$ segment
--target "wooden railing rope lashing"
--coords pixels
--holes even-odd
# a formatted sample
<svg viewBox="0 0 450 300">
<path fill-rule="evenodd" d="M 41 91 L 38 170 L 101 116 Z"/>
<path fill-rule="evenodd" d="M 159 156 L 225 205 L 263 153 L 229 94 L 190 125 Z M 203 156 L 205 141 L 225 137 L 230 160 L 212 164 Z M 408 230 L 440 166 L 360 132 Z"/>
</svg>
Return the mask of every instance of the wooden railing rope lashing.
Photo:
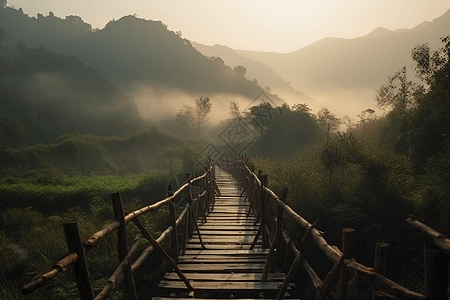
<svg viewBox="0 0 450 300">
<path fill-rule="evenodd" d="M 190 179 L 175 191 L 168 185 L 167 197 L 155 203 L 140 208 L 128 213 L 124 212 L 121 198 L 119 193 L 111 194 L 116 221 L 109 224 L 82 242 L 76 221 L 63 224 L 68 242 L 69 253 L 55 264 L 50 271 L 38 275 L 20 289 L 23 294 L 27 294 L 41 286 L 72 265 L 74 266 L 74 271 L 81 299 L 97 300 L 110 299 L 121 283 L 125 282 L 128 299 L 137 299 L 136 289 L 134 285 L 133 272 L 137 270 L 154 249 L 158 250 L 175 271 L 188 289 L 193 294 L 194 289 L 181 271 L 177 265 L 179 252 L 177 227 L 185 217 L 187 222 L 185 240 L 186 242 L 188 236 L 192 236 L 193 227 L 195 227 L 201 240 L 200 234 L 196 221 L 198 216 L 207 214 L 213 207 L 217 188 L 213 179 L 214 165 L 211 159 L 203 174 Z M 98 244 L 100 240 L 115 230 L 118 232 L 118 243 L 119 265 L 109 279 L 106 285 L 98 295 L 94 295 L 86 260 L 86 253 Z M 158 238 L 154 238 L 137 218 L 159 208 L 168 204 L 170 215 L 170 225 Z M 196 189 L 197 193 L 194 198 L 189 197 L 187 204 L 177 217 L 175 202 L 176 197 L 181 195 L 189 188 L 189 195 L 193 197 L 192 189 Z M 126 226 L 129 222 L 133 222 L 140 231 L 128 247 Z M 137 259 L 132 262 L 131 258 L 142 239 L 148 240 L 151 244 L 145 248 Z M 170 255 L 162 248 L 161 243 L 171 233 L 172 246 L 172 255 Z M 195 225 L 188 226 L 193 219 Z M 185 252 L 185 243 L 181 252 Z"/>
<path fill-rule="evenodd" d="M 268 229 L 266 225 L 266 201 L 274 200 L 278 211 L 274 217 L 274 231 L 267 236 L 272 236 L 268 258 L 263 275 L 268 273 L 269 267 L 272 262 L 278 260 L 272 259 L 280 249 L 280 241 L 284 240 L 293 250 L 295 257 L 294 261 L 289 270 L 277 299 L 282 299 L 289 283 L 300 265 L 304 267 L 317 291 L 316 299 L 346 299 L 348 280 L 355 275 L 357 279 L 367 282 L 374 287 L 374 299 L 388 298 L 393 299 L 448 299 L 445 297 L 435 298 L 412 291 L 398 284 L 384 276 L 388 245 L 384 243 L 377 244 L 377 252 L 375 262 L 375 269 L 358 263 L 352 256 L 352 238 L 354 230 L 350 228 L 344 228 L 342 232 L 342 251 L 336 246 L 328 244 L 323 235 L 316 227 L 317 221 L 311 224 L 293 210 L 290 206 L 285 203 L 287 189 L 283 190 L 280 197 L 267 187 L 267 176 L 263 175 L 260 170 L 256 176 L 247 157 L 229 163 L 229 172 L 233 174 L 256 215 L 259 216 L 260 228 L 258 234 L 263 236 Z M 323 281 L 308 263 L 308 257 L 303 243 L 309 234 L 312 238 L 315 244 L 321 251 L 334 265 Z M 297 237 L 293 240 L 283 229 L 283 213 L 302 227 L 305 231 L 303 238 Z M 438 234 L 428 232 L 428 235 L 435 239 L 435 244 L 444 245 L 444 252 L 450 250 L 450 242 L 444 241 Z M 448 256 L 442 268 L 442 272 L 447 272 Z M 333 285 L 338 279 L 336 295 L 331 289 Z M 441 284 L 446 290 L 448 283 L 447 277 L 444 278 L 445 284 Z"/>
</svg>

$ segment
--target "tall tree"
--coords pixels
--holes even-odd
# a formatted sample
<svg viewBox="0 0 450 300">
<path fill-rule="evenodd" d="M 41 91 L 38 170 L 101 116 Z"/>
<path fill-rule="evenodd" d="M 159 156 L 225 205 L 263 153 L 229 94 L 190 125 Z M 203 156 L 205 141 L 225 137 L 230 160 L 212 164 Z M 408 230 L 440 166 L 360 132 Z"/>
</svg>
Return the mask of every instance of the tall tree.
<svg viewBox="0 0 450 300">
<path fill-rule="evenodd" d="M 389 76 L 386 84 L 381 85 L 379 89 L 377 90 L 376 99 L 378 106 L 384 108 L 391 108 L 393 112 L 399 113 L 400 117 L 405 115 L 406 111 L 414 107 L 415 105 L 415 100 L 414 93 L 418 86 L 411 81 L 407 79 L 407 71 L 405 66 L 391 76 Z"/>
<path fill-rule="evenodd" d="M 200 134 L 205 122 L 207 121 L 207 115 L 211 112 L 212 104 L 209 97 L 201 96 L 195 100 L 195 108 L 189 105 L 185 105 L 176 115 L 176 119 L 179 131 L 185 136 L 190 137 L 193 132 L 195 132 L 199 140 L 200 138 Z"/>
<path fill-rule="evenodd" d="M 418 77 L 422 79 L 427 85 L 418 99 L 417 108 L 413 116 L 411 123 L 411 142 L 414 163 L 417 171 L 422 171 L 428 159 L 441 153 L 445 153 L 450 151 L 450 37 L 446 37 L 441 39 L 444 45 L 441 49 L 431 52 L 428 45 L 424 45 L 416 46 L 412 51 L 412 57 L 416 64 L 416 70 Z"/>
<path fill-rule="evenodd" d="M 317 118 L 318 122 L 324 132 L 325 131 L 327 134 L 327 138 L 329 137 L 330 133 L 336 132 L 339 128 L 339 127 L 342 123 L 341 119 L 339 118 L 334 114 L 330 112 L 327 108 L 322 108 L 317 114 Z"/>
<path fill-rule="evenodd" d="M 186 137 L 190 137 L 193 131 L 195 126 L 195 122 L 194 109 L 193 107 L 189 105 L 185 105 L 176 115 L 177 127 L 181 134 Z"/>
<path fill-rule="evenodd" d="M 212 107 L 212 103 L 210 102 L 210 98 L 205 96 L 201 96 L 195 100 L 195 112 L 196 116 L 195 125 L 197 132 L 197 138 L 200 139 L 200 135 L 201 129 L 202 129 L 204 124 L 207 120 L 207 116 L 210 112 Z"/>
<path fill-rule="evenodd" d="M 230 105 L 230 109 L 229 113 L 232 121 L 242 118 L 242 115 L 240 111 L 238 103 L 235 101 L 231 101 Z"/>
</svg>

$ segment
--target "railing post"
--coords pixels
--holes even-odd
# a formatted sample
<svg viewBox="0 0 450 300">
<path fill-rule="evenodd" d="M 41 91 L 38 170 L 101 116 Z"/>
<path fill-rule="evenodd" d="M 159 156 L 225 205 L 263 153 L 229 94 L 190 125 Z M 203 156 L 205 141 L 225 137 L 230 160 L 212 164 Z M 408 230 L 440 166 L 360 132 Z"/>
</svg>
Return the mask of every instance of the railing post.
<svg viewBox="0 0 450 300">
<path fill-rule="evenodd" d="M 425 244 L 424 245 L 425 283 L 425 298 L 428 300 L 442 300 L 447 299 L 448 289 L 448 267 L 449 259 L 448 255 L 441 252 L 432 248 Z"/>
<path fill-rule="evenodd" d="M 128 252 L 128 245 L 126 229 L 126 224 L 125 222 L 123 205 L 120 196 L 121 195 L 117 192 L 112 194 L 111 194 L 113 205 L 114 212 L 116 220 L 121 224 L 118 229 L 118 248 L 119 260 L 121 261 L 127 256 Z M 134 281 L 133 276 L 131 269 L 131 265 L 129 263 L 124 271 L 125 277 L 125 282 L 128 298 L 130 300 L 137 300 L 137 295 Z"/>
<path fill-rule="evenodd" d="M 86 261 L 85 250 L 83 246 L 80 234 L 76 221 L 63 223 L 63 226 L 68 245 L 68 249 L 70 253 L 78 253 L 78 258 L 74 264 L 74 271 L 81 300 L 90 300 L 94 299 L 94 294 L 92 284 L 90 280 L 90 274 L 87 265 Z"/>
<path fill-rule="evenodd" d="M 267 175 L 263 175 L 261 178 L 261 193 L 260 214 L 260 220 L 261 232 L 263 243 L 263 248 L 265 249 L 269 248 L 269 244 L 267 235 L 266 230 L 266 210 L 267 194 L 264 189 L 265 186 L 267 186 L 268 179 Z"/>
<path fill-rule="evenodd" d="M 275 248 L 276 246 L 275 260 L 279 269 L 281 269 L 281 248 L 282 234 L 283 214 L 284 210 L 282 206 L 278 203 L 277 204 L 277 219 L 275 236 L 276 236 L 275 242 L 276 242 Z M 280 200 L 284 203 L 285 203 L 287 196 L 288 188 L 284 188 L 281 193 L 281 195 Z"/>
<path fill-rule="evenodd" d="M 375 255 L 374 268 L 376 272 L 384 276 L 385 276 L 386 273 L 387 259 L 389 247 L 389 244 L 384 242 L 377 242 L 375 251 Z M 377 285 L 374 285 L 374 290 L 373 299 L 376 300 L 381 300 L 385 298 L 380 296 L 377 294 L 378 289 Z"/>
<path fill-rule="evenodd" d="M 175 263 L 178 263 L 178 244 L 177 235 L 176 216 L 175 203 L 175 199 L 172 199 L 169 204 L 170 215 L 171 221 L 172 230 L 171 234 L 172 248 L 172 258 Z M 168 197 L 172 197 L 174 193 L 172 185 L 168 185 L 167 192 Z"/>
<path fill-rule="evenodd" d="M 353 235 L 355 231 L 354 229 L 350 228 L 344 228 L 342 231 L 342 250 L 344 259 L 347 259 L 352 258 L 352 247 Z M 347 285 L 349 278 L 350 275 L 348 271 L 345 266 L 341 269 L 340 279 L 339 280 L 338 300 L 344 300 L 346 299 L 347 289 Z"/>
</svg>

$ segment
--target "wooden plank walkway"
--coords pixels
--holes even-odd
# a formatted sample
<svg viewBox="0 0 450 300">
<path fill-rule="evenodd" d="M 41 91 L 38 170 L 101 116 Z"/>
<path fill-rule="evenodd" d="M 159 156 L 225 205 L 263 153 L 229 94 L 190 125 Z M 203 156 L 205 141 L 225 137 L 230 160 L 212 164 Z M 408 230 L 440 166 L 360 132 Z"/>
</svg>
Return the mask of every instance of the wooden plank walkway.
<svg viewBox="0 0 450 300">
<path fill-rule="evenodd" d="M 214 210 L 207 215 L 206 222 L 200 222 L 199 227 L 201 238 L 207 248 L 203 250 L 199 238 L 195 230 L 193 237 L 188 241 L 185 255 L 180 256 L 178 265 L 195 290 L 195 298 L 222 298 L 226 299 L 233 298 L 276 298 L 284 279 L 284 274 L 278 273 L 270 273 L 267 282 L 261 282 L 268 249 L 262 249 L 262 242 L 260 238 L 254 249 L 249 249 L 257 233 L 259 226 L 254 215 L 249 213 L 249 203 L 241 195 L 232 176 L 216 166 L 216 181 L 221 194 L 215 201 Z M 175 272 L 166 274 L 158 287 L 171 293 L 171 299 L 187 297 L 187 289 L 185 284 Z M 152 300 L 165 300 L 166 298 L 156 297 Z"/>
</svg>

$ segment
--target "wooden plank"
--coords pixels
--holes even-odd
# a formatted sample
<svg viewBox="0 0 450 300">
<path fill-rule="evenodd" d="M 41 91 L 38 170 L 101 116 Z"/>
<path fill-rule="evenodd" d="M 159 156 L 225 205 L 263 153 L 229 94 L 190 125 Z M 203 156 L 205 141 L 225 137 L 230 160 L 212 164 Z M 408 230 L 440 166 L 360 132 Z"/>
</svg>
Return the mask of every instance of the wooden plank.
<svg viewBox="0 0 450 300">
<path fill-rule="evenodd" d="M 251 263 L 247 264 L 243 263 L 238 264 L 230 263 L 225 264 L 180 264 L 179 267 L 183 272 L 198 272 L 219 273 L 230 272 L 251 273 L 255 272 L 262 273 L 264 268 L 264 263 Z"/>
<path fill-rule="evenodd" d="M 250 231 L 256 231 L 259 229 L 259 225 L 244 225 L 246 224 L 239 225 L 235 225 L 229 224 L 225 225 L 221 224 L 217 225 L 215 224 L 205 223 L 198 226 L 201 231 L 204 229 L 207 230 L 223 230 Z"/>
<path fill-rule="evenodd" d="M 233 231 L 215 230 L 204 230 L 200 229 L 201 236 L 221 236 L 225 235 L 230 236 L 249 236 L 247 235 L 255 236 L 257 232 L 258 231 L 241 231 L 237 230 Z"/>
<path fill-rule="evenodd" d="M 212 264 L 237 263 L 235 264 L 242 263 L 265 263 L 266 259 L 265 257 L 257 257 L 253 258 L 241 257 L 237 257 L 215 256 L 199 257 L 193 256 L 189 256 L 191 257 L 186 257 L 180 258 L 179 263 L 179 265 L 189 263 L 189 264 L 193 263 Z"/>
<path fill-rule="evenodd" d="M 212 212 L 208 215 L 221 214 L 246 214 L 248 213 L 248 209 L 245 207 L 226 206 L 222 207 L 215 207 L 213 212 Z"/>
<path fill-rule="evenodd" d="M 250 217 L 245 216 L 247 215 L 243 215 L 241 216 L 207 216 L 207 222 L 226 221 L 237 222 L 241 221 L 254 222 L 256 221 L 256 218 L 252 216 Z"/>
<path fill-rule="evenodd" d="M 254 239 L 250 236 L 246 236 L 240 237 L 241 236 L 231 237 L 220 237 L 208 238 L 208 236 L 204 237 L 202 237 L 203 244 L 238 244 L 251 245 Z M 200 243 L 199 239 L 193 238 L 188 241 L 188 244 L 196 243 Z M 261 238 L 258 239 L 261 240 Z"/>
<path fill-rule="evenodd" d="M 228 274 L 220 273 L 186 273 L 186 277 L 188 280 L 211 281 L 245 281 L 249 282 L 254 281 L 261 281 L 262 277 L 262 273 L 232 273 Z M 268 278 L 269 281 L 283 281 L 285 276 L 284 273 L 269 273 Z M 177 274 L 173 272 L 169 273 L 166 273 L 164 279 L 167 280 L 180 280 Z"/>
<path fill-rule="evenodd" d="M 243 245 L 239 244 L 239 245 L 234 244 L 214 245 L 210 244 L 207 248 L 209 250 L 249 250 L 251 245 Z M 194 243 L 192 244 L 188 244 L 187 246 L 187 250 L 198 250 L 203 249 L 199 243 L 195 244 Z M 254 248 L 258 248 L 260 249 L 263 247 L 260 245 L 258 245 Z"/>
<path fill-rule="evenodd" d="M 222 282 L 197 281 L 193 281 L 192 285 L 195 291 L 208 292 L 227 292 L 232 291 L 238 293 L 252 293 L 259 292 L 278 291 L 278 289 L 281 285 L 281 283 L 275 282 Z M 159 288 L 179 291 L 183 290 L 187 290 L 186 286 L 183 282 L 177 281 L 170 281 L 162 280 L 159 285 Z"/>
<path fill-rule="evenodd" d="M 180 298 L 158 297 L 153 297 L 152 300 L 186 300 L 186 298 Z M 229 300 L 229 298 L 225 299 L 213 298 L 200 298 L 203 300 Z M 239 298 L 239 300 L 262 300 L 259 298 Z M 265 298 L 265 300 L 277 300 L 275 299 L 271 299 Z M 301 300 L 299 299 L 288 299 L 291 300 Z"/>
<path fill-rule="evenodd" d="M 260 248 L 261 249 L 245 250 L 244 249 L 238 250 L 225 250 L 221 249 L 193 250 L 186 250 L 186 255 L 219 255 L 238 256 L 242 256 L 263 255 L 267 255 L 268 251 L 268 249 L 264 249 Z"/>
</svg>

